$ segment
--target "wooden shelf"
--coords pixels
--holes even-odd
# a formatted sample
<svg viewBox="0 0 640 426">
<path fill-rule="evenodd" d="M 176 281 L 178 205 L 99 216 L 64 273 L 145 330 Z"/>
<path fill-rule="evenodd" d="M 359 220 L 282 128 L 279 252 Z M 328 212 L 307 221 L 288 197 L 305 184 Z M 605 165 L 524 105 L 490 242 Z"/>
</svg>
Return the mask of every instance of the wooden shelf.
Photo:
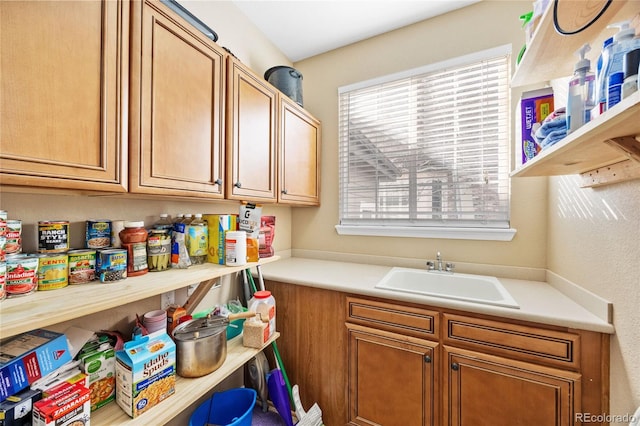
<svg viewBox="0 0 640 426">
<path fill-rule="evenodd" d="M 543 151 L 511 174 L 512 177 L 542 176 L 580 174 L 623 161 L 633 161 L 628 154 L 606 142 L 611 139 L 631 136 L 636 137 L 640 135 L 640 92 L 635 92 L 614 107 L 549 148 Z"/>
<path fill-rule="evenodd" d="M 154 296 L 205 281 L 211 280 L 261 264 L 265 264 L 278 260 L 279 256 L 260 259 L 260 263 L 249 263 L 243 266 L 227 266 L 211 264 L 195 265 L 188 268 L 148 273 L 142 276 L 134 277 L 111 283 L 101 283 L 97 281 L 88 284 L 70 285 L 62 289 L 47 291 L 39 291 L 26 296 L 6 299 L 0 303 L 0 339 L 31 330 L 74 319 Z"/>
<path fill-rule="evenodd" d="M 261 349 L 246 348 L 242 344 L 242 335 L 227 342 L 227 358 L 219 369 L 205 376 L 198 378 L 184 378 L 177 375 L 175 394 L 138 417 L 133 419 L 128 416 L 115 401 L 91 414 L 91 423 L 98 426 L 105 425 L 125 425 L 130 426 L 139 425 L 144 426 L 165 424 L 181 412 L 190 407 L 192 403 L 204 395 L 256 355 Z M 276 332 L 263 348 L 267 346 L 279 337 L 279 333 Z"/>
<path fill-rule="evenodd" d="M 538 83 L 557 78 L 571 76 L 577 59 L 575 52 L 586 42 L 590 43 L 592 49 L 587 56 L 594 67 L 604 40 L 614 35 L 618 29 L 606 29 L 609 24 L 631 19 L 640 12 L 640 0 L 614 0 L 604 14 L 591 26 L 585 30 L 575 35 L 562 35 L 556 32 L 553 21 L 553 1 L 549 2 L 549 6 L 541 18 L 537 28 L 518 67 L 512 77 L 511 83 L 512 87 Z M 576 28 L 583 26 L 596 12 L 600 10 L 605 1 L 586 2 L 582 1 L 560 1 L 559 17 L 561 24 L 566 22 Z"/>
</svg>

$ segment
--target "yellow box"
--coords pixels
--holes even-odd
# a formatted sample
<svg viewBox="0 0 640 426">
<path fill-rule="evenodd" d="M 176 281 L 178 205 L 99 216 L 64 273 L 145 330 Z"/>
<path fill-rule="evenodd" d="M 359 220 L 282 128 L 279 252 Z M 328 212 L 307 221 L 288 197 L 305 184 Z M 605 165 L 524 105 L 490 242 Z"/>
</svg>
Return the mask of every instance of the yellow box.
<svg viewBox="0 0 640 426">
<path fill-rule="evenodd" d="M 225 231 L 233 231 L 237 229 L 237 215 L 221 214 L 206 214 L 202 217 L 208 224 L 209 241 L 208 244 L 208 253 L 207 260 L 211 263 L 223 265 L 225 264 Z"/>
</svg>

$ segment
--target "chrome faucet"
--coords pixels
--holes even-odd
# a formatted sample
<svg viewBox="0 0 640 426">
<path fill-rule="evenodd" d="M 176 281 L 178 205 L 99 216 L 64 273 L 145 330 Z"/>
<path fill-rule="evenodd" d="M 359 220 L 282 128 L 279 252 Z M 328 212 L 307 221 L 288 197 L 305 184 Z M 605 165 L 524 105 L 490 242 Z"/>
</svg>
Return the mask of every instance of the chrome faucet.
<svg viewBox="0 0 640 426">
<path fill-rule="evenodd" d="M 448 272 L 453 273 L 455 266 L 452 262 L 443 262 L 442 257 L 440 252 L 438 250 L 435 261 L 431 260 L 426 262 L 427 267 L 428 271 Z"/>
</svg>

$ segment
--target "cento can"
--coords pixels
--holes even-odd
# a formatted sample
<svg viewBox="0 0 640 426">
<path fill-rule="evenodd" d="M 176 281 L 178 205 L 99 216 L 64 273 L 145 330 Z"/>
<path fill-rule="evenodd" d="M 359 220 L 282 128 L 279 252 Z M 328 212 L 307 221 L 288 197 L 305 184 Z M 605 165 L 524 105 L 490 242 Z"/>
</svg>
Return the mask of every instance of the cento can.
<svg viewBox="0 0 640 426">
<path fill-rule="evenodd" d="M 62 253 L 69 250 L 69 245 L 70 237 L 69 233 L 70 229 L 68 221 L 38 221 L 38 251 L 41 253 Z"/>
<path fill-rule="evenodd" d="M 6 268 L 6 289 L 7 297 L 11 297 L 25 295 L 32 293 L 37 289 L 37 273 L 39 262 L 39 258 L 23 254 L 7 255 Z"/>
<path fill-rule="evenodd" d="M 99 251 L 99 278 L 102 283 L 121 280 L 127 278 L 127 250 L 119 249 L 107 249 Z"/>
<path fill-rule="evenodd" d="M 81 284 L 88 283 L 96 279 L 96 250 L 90 249 L 78 249 L 76 250 L 71 250 L 67 253 L 68 257 L 68 276 L 69 284 Z"/>
<path fill-rule="evenodd" d="M 95 249 L 105 248 L 111 246 L 111 221 L 106 219 L 96 220 L 91 219 L 86 221 L 86 248 Z"/>
<path fill-rule="evenodd" d="M 37 256 L 39 260 L 38 269 L 38 290 L 53 290 L 63 288 L 68 285 L 68 257 L 66 253 L 61 254 L 53 253 L 44 253 Z"/>
</svg>

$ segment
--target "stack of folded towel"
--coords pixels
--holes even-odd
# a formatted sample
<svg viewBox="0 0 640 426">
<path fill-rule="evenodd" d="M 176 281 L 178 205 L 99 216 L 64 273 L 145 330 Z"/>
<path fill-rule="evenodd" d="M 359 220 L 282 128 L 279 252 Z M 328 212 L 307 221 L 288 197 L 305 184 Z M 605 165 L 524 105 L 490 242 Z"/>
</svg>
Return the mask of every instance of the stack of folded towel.
<svg viewBox="0 0 640 426">
<path fill-rule="evenodd" d="M 537 127 L 533 133 L 535 139 L 538 144 L 543 150 L 553 145 L 562 139 L 567 135 L 566 110 L 564 107 L 554 111 L 545 118 L 542 123 L 538 124 Z"/>
</svg>

